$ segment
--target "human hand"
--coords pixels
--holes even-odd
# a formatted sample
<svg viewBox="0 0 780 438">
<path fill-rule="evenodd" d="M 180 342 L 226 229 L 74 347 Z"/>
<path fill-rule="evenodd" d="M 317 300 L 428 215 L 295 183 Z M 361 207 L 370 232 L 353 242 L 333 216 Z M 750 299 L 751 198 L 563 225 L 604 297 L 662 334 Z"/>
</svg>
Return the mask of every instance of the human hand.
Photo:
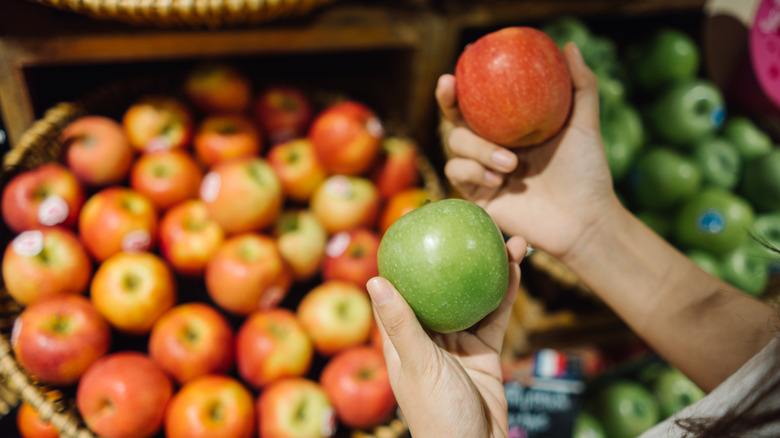
<svg viewBox="0 0 780 438">
<path fill-rule="evenodd" d="M 393 286 L 384 278 L 376 277 L 368 282 L 367 287 L 373 302 L 392 388 L 409 430 L 414 437 L 482 438 L 493 437 L 506 437 L 508 425 L 506 396 L 504 390 L 499 356 L 514 300 L 519 286 L 520 272 L 518 264 L 525 254 L 526 244 L 522 238 L 515 237 L 506 242 L 510 263 L 510 273 L 507 294 L 497 309 L 473 327 L 464 331 L 445 334 L 426 331 L 420 324 L 411 308 Z"/>
<path fill-rule="evenodd" d="M 600 136 L 597 79 L 584 62 L 578 49 L 572 42 L 564 46 L 564 55 L 571 75 L 574 88 L 573 111 L 560 133 L 541 145 L 509 149 L 499 146 L 480 137 L 468 128 L 457 107 L 454 75 L 442 75 L 437 85 L 436 96 L 442 115 L 455 126 L 450 132 L 447 141 L 452 157 L 445 166 L 445 173 L 456 189 L 466 198 L 478 204 L 488 212 L 506 234 L 523 236 L 533 246 L 558 257 L 564 257 L 576 244 L 578 240 L 619 204 L 615 195 Z"/>
</svg>

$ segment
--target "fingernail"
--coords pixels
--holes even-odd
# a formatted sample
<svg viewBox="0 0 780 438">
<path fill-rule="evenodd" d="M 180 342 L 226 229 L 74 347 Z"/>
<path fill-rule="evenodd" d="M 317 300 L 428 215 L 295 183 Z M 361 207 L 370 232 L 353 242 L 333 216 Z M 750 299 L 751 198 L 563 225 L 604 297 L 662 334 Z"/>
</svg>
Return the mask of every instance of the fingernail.
<svg viewBox="0 0 780 438">
<path fill-rule="evenodd" d="M 383 306 L 389 303 L 393 298 L 394 292 L 390 288 L 386 280 L 378 278 L 372 278 L 367 285 L 367 289 L 371 298 L 375 305 L 379 306 Z"/>
<path fill-rule="evenodd" d="M 484 178 L 484 182 L 487 186 L 494 187 L 500 186 L 502 182 L 502 178 L 493 172 L 489 171 L 485 171 Z"/>
<path fill-rule="evenodd" d="M 583 60 L 581 52 L 579 48 L 576 44 L 572 43 L 572 50 L 573 54 L 577 56 L 578 61 L 583 62 Z"/>
<path fill-rule="evenodd" d="M 493 152 L 491 157 L 493 162 L 500 170 L 505 171 L 511 171 L 515 164 L 515 158 L 513 154 L 508 151 L 500 149 Z"/>
</svg>

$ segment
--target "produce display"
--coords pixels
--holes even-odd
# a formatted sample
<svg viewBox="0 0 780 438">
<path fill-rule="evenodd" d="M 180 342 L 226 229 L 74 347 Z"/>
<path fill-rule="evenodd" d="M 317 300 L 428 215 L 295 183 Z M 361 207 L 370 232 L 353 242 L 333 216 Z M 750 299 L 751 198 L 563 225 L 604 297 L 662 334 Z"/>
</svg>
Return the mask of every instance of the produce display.
<svg viewBox="0 0 780 438">
<path fill-rule="evenodd" d="M 442 194 L 424 181 L 419 148 L 410 140 L 389 134 L 373 109 L 353 99 L 319 102 L 303 87 L 272 83 L 257 92 L 246 72 L 224 62 L 194 67 L 182 82 L 181 90 L 140 96 L 117 119 L 94 113 L 77 119 L 60 132 L 60 160 L 18 172 L 2 190 L 2 218 L 12 234 L 3 258 L 2 273 L 7 292 L 22 307 L 10 341 L 19 367 L 37 381 L 73 397 L 79 416 L 93 432 L 102 436 L 311 436 L 344 436 L 390 423 L 396 409 L 365 283 L 379 272 L 376 256 L 383 233 L 398 218 Z M 19 414 L 20 427 L 34 427 L 27 408 Z"/>
</svg>

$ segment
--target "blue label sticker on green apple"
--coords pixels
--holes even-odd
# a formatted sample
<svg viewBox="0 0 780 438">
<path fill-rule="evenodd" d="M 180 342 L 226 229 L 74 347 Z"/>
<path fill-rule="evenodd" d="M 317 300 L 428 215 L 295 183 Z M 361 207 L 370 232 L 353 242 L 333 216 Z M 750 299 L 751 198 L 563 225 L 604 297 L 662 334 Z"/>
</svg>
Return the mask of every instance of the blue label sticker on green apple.
<svg viewBox="0 0 780 438">
<path fill-rule="evenodd" d="M 726 118 L 726 110 L 725 106 L 718 106 L 712 110 L 711 115 L 711 121 L 713 125 L 716 129 L 720 129 L 724 122 Z"/>
<path fill-rule="evenodd" d="M 709 209 L 700 213 L 697 218 L 696 224 L 697 230 L 703 234 L 720 234 L 725 229 L 725 219 L 723 214 L 720 210 Z"/>
</svg>

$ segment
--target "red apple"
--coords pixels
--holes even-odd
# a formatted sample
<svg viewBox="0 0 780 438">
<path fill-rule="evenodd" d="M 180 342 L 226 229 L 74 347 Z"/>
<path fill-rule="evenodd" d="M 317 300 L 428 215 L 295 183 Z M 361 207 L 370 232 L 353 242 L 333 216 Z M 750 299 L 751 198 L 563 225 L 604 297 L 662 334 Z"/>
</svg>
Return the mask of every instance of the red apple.
<svg viewBox="0 0 780 438">
<path fill-rule="evenodd" d="M 153 203 L 158 211 L 163 211 L 185 200 L 198 198 L 203 171 L 195 160 L 188 152 L 180 150 L 167 150 L 147 153 L 139 157 L 132 166 L 130 178 L 130 188 L 143 195 Z"/>
<path fill-rule="evenodd" d="M 284 192 L 287 197 L 298 202 L 307 202 L 316 188 L 327 178 L 327 173 L 315 154 L 310 140 L 303 138 L 299 138 L 277 144 L 268 151 L 267 159 L 279 178 Z"/>
<path fill-rule="evenodd" d="M 316 116 L 311 125 L 308 136 L 321 163 L 330 173 L 350 175 L 364 174 L 373 164 L 378 155 L 381 141 L 384 135 L 384 131 L 380 121 L 371 109 L 361 103 L 350 101 L 346 101 L 332 105 Z"/>
<path fill-rule="evenodd" d="M 325 251 L 328 235 L 323 226 L 314 214 L 309 209 L 293 209 L 282 212 L 274 227 L 274 235 L 277 240 L 277 244 L 282 257 L 292 270 L 294 280 L 299 281 L 309 280 L 319 273 L 325 255 Z"/>
<path fill-rule="evenodd" d="M 465 48 L 458 58 L 455 70 L 457 102 L 460 110 L 469 127 L 482 137 L 495 143 L 509 147 L 531 146 L 547 140 L 559 131 L 568 117 L 572 100 L 572 84 L 569 71 L 563 55 L 554 41 L 542 31 L 529 27 L 508 27 L 483 36 Z"/>
<path fill-rule="evenodd" d="M 162 428 L 166 408 L 173 394 L 173 385 L 170 379 L 156 363 L 144 354 L 133 351 L 121 351 L 101 357 L 86 371 L 80 380 L 76 392 L 76 402 L 79 413 L 90 430 L 99 436 L 108 438 L 131 437 L 152 437 Z"/>
<path fill-rule="evenodd" d="M 316 351 L 325 356 L 330 356 L 340 351 L 355 345 L 365 343 L 369 337 L 373 320 L 371 303 L 365 288 L 361 288 L 351 283 L 340 281 L 326 281 L 306 293 L 298 305 L 297 310 L 297 317 L 312 340 Z"/>
<path fill-rule="evenodd" d="M 318 187 L 313 194 L 310 201 L 310 208 L 330 234 L 362 226 L 371 228 L 375 226 L 380 205 L 380 196 L 373 182 L 366 178 L 354 176 L 333 175 Z"/>
<path fill-rule="evenodd" d="M 121 183 L 127 176 L 134 158 L 134 152 L 127 138 L 121 125 L 113 119 L 102 116 L 93 115 L 82 117 L 68 124 L 63 130 L 59 139 L 65 162 L 81 182 L 90 187 L 101 187 Z"/>
<path fill-rule="evenodd" d="M 2 275 L 6 291 L 19 305 L 26 306 L 45 296 L 61 294 L 82 294 L 87 288 L 92 272 L 92 262 L 80 241 L 72 231 L 58 227 L 52 227 L 25 231 L 15 237 L 6 248 L 2 262 Z"/>
<path fill-rule="evenodd" d="M 261 392 L 256 404 L 259 425 L 258 429 L 260 438 L 324 438 L 334 436 L 336 428 L 336 418 L 334 409 L 323 388 L 317 382 L 304 378 L 286 378 L 273 383 Z"/>
<path fill-rule="evenodd" d="M 238 331 L 236 339 L 236 361 L 238 373 L 245 382 L 257 389 L 265 388 L 269 383 L 283 378 L 304 376 L 309 372 L 314 354 L 313 344 L 293 312 L 285 308 L 275 308 L 270 310 L 254 312 L 244 321 Z"/>
<path fill-rule="evenodd" d="M 379 231 L 382 236 L 392 224 L 399 218 L 409 212 L 429 202 L 437 200 L 438 199 L 424 189 L 419 187 L 414 187 L 404 190 L 392 196 L 383 206 L 380 214 L 379 223 Z"/>
<path fill-rule="evenodd" d="M 75 383 L 93 362 L 107 353 L 111 344 L 111 330 L 109 325 L 85 296 L 72 294 L 60 294 L 39 299 L 24 309 L 14 322 L 11 343 L 17 363 L 29 374 L 41 382 L 56 385 L 69 385 Z"/>
<path fill-rule="evenodd" d="M 380 194 L 385 200 L 402 191 L 415 186 L 420 182 L 420 175 L 417 164 L 419 158 L 417 145 L 412 140 L 396 137 L 390 137 L 383 140 L 378 163 L 372 172 L 370 178 L 376 185 Z"/>
<path fill-rule="evenodd" d="M 310 97 L 302 90 L 293 86 L 281 85 L 273 85 L 262 91 L 257 98 L 254 105 L 254 114 L 260 126 L 267 136 L 271 144 L 275 144 L 304 136 L 312 118 L 312 103 Z"/>
<path fill-rule="evenodd" d="M 201 121 L 194 136 L 193 145 L 196 156 L 205 166 L 210 167 L 222 162 L 238 158 L 243 158 L 257 156 L 261 154 L 263 147 L 263 139 L 259 130 L 255 124 L 243 115 L 212 115 Z"/>
<path fill-rule="evenodd" d="M 17 411 L 16 422 L 18 431 L 22 438 L 58 438 L 60 435 L 57 429 L 51 422 L 43 420 L 38 412 L 32 405 L 27 402 L 22 402 Z"/>
<path fill-rule="evenodd" d="M 207 114 L 238 114 L 244 112 L 250 104 L 252 93 L 251 82 L 244 72 L 229 64 L 218 62 L 210 62 L 198 65 L 191 70 L 184 80 L 184 92 L 189 101 L 197 108 Z"/>
<path fill-rule="evenodd" d="M 96 271 L 90 287 L 90 295 L 95 308 L 107 319 L 112 326 L 123 332 L 131 334 L 147 334 L 159 318 L 169 309 L 175 305 L 177 298 L 177 286 L 170 268 L 160 257 L 148 252 L 121 252 L 112 256 L 101 264 Z"/>
<path fill-rule="evenodd" d="M 2 199 L 2 213 L 3 219 L 10 230 L 17 233 L 42 226 L 51 226 L 60 225 L 71 228 L 75 226 L 85 199 L 84 189 L 72 171 L 63 165 L 56 163 L 48 163 L 34 169 L 28 170 L 16 175 L 8 182 L 3 190 Z"/>
<path fill-rule="evenodd" d="M 207 374 L 223 374 L 228 372 L 233 365 L 234 341 L 233 330 L 224 316 L 210 305 L 200 302 L 191 302 L 177 305 L 164 313 L 153 325 L 148 342 L 148 353 L 179 385 Z"/>
<path fill-rule="evenodd" d="M 217 306 L 235 315 L 247 315 L 256 310 L 274 307 L 287 295 L 292 282 L 292 275 L 289 268 L 284 261 L 277 246 L 275 239 L 258 233 L 244 233 L 228 238 L 216 251 L 207 266 L 204 274 L 207 292 Z"/>
<path fill-rule="evenodd" d="M 207 264 L 224 240 L 224 231 L 221 226 L 209 217 L 206 205 L 201 201 L 196 199 L 185 201 L 176 205 L 165 212 L 160 220 L 159 227 L 159 246 L 161 254 L 176 272 L 186 275 L 199 275 L 203 273 Z"/>
<path fill-rule="evenodd" d="M 337 354 L 327 362 L 320 376 L 320 382 L 334 406 L 337 416 L 341 423 L 353 429 L 369 429 L 387 422 L 395 414 L 397 403 L 391 387 L 383 352 L 370 346 L 361 345 L 347 349 Z"/>
<path fill-rule="evenodd" d="M 340 232 L 331 236 L 326 247 L 325 257 L 322 268 L 322 274 L 324 281 L 337 280 L 349 282 L 363 289 L 367 282 L 372 278 L 379 275 L 378 271 L 377 256 L 380 240 L 378 233 L 370 229 L 361 227 Z"/>
<path fill-rule="evenodd" d="M 255 425 L 255 412 L 253 395 L 240 382 L 226 375 L 206 375 L 186 383 L 173 397 L 167 407 L 165 417 L 165 434 L 167 438 L 209 438 L 216 437 L 249 438 L 254 437 Z"/>
<path fill-rule="evenodd" d="M 181 149 L 189 147 L 194 127 L 193 117 L 189 108 L 178 98 L 167 96 L 146 96 L 131 104 L 125 112 L 122 119 L 123 127 L 132 147 L 137 151 L 144 152 L 173 149 Z"/>
<path fill-rule="evenodd" d="M 99 262 L 105 260 L 109 257 L 122 251 L 146 251 L 153 248 L 157 234 L 158 219 L 156 210 L 152 202 L 148 198 L 129 188 L 118 186 L 113 186 L 101 190 L 90 197 L 84 205 L 80 214 L 78 223 L 79 235 L 85 247 L 90 255 Z"/>
<path fill-rule="evenodd" d="M 220 163 L 216 166 L 204 177 L 200 190 L 200 197 L 205 203 L 211 217 L 222 226 L 227 234 L 233 234 L 264 229 L 275 221 L 281 210 L 284 198 L 280 181 L 267 161 L 257 156 Z"/>
</svg>

